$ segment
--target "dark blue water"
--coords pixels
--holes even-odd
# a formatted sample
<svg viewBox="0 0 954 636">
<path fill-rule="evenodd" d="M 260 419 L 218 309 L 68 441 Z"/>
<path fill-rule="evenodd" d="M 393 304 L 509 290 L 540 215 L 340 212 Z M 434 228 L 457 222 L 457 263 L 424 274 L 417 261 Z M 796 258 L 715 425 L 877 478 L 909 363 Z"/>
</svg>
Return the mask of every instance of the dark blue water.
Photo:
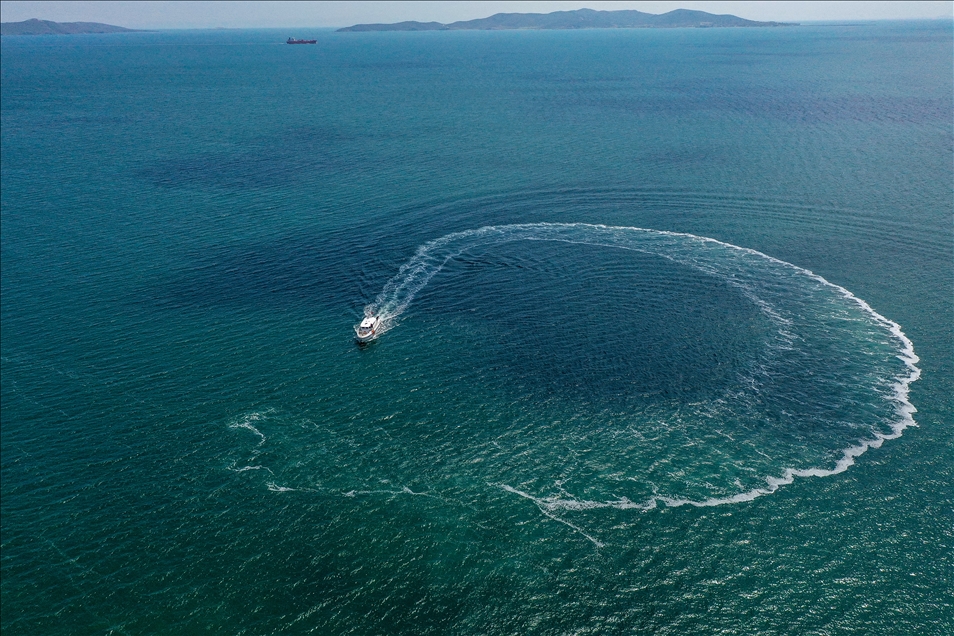
<svg viewBox="0 0 954 636">
<path fill-rule="evenodd" d="M 954 38 L 949 21 L 765 29 L 322 34 L 315 46 L 285 47 L 283 32 L 243 31 L 2 38 L 0 343 L 2 368 L 2 630 L 11 634 L 159 633 L 660 634 L 714 633 L 941 634 L 952 632 L 954 363 L 954 152 Z M 367 347 L 355 345 L 353 327 L 368 310 L 385 316 L 385 332 Z"/>
</svg>

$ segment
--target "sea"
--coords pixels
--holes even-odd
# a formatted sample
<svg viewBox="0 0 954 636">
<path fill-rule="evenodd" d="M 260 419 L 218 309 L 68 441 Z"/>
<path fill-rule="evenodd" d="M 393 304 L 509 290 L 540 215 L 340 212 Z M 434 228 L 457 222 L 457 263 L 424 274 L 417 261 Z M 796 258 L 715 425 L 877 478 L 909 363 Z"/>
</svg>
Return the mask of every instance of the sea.
<svg viewBox="0 0 954 636">
<path fill-rule="evenodd" d="M 274 634 L 555 635 L 650 634 L 954 634 L 954 34 L 951 20 L 813 24 L 775 28 L 339 33 L 329 29 L 172 31 L 2 38 L 0 345 L 0 585 L 4 634 Z M 360 345 L 353 329 L 367 315 L 381 319 L 374 340 Z M 316 37 L 316 45 L 287 46 L 286 37 Z"/>
</svg>

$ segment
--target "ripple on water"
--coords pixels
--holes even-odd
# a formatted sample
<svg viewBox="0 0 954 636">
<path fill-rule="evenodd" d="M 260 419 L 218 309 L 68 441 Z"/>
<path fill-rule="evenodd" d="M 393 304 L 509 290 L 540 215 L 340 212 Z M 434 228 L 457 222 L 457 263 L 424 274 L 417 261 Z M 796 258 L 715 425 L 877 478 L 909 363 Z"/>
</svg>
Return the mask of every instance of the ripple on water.
<svg viewBox="0 0 954 636">
<path fill-rule="evenodd" d="M 629 436 L 615 433 L 598 448 L 618 474 L 651 490 L 651 496 L 636 495 L 644 503 L 713 505 L 750 499 L 768 493 L 800 476 L 823 476 L 843 471 L 864 451 L 898 435 L 912 423 L 913 406 L 907 400 L 907 386 L 919 376 L 912 344 L 898 327 L 849 292 L 808 271 L 752 250 L 693 235 L 632 228 L 577 224 L 540 223 L 489 227 L 448 235 L 421 246 L 365 312 L 382 316 L 385 333 L 397 325 L 415 297 L 447 264 L 471 252 L 518 241 L 542 241 L 622 249 L 653 256 L 700 272 L 723 286 L 730 286 L 773 326 L 760 336 L 760 350 L 749 368 L 736 372 L 732 386 L 695 402 L 676 400 L 655 404 L 623 416 Z M 549 499 L 546 506 L 554 506 L 579 507 L 575 499 Z M 649 286 L 659 285 L 658 267 L 648 278 Z M 548 306 L 565 306 L 567 298 L 552 298 Z M 718 331 L 699 337 L 720 338 Z M 621 506 L 632 498 L 623 496 Z"/>
<path fill-rule="evenodd" d="M 310 422 L 270 413 L 246 433 L 254 447 L 246 462 L 277 493 L 306 488 L 335 497 L 427 495 L 463 501 L 488 486 L 533 502 L 541 512 L 600 542 L 596 535 L 566 517 L 605 509 L 646 510 L 660 506 L 732 504 L 768 494 L 798 477 L 825 476 L 845 471 L 858 456 L 914 424 L 907 386 L 919 376 L 912 344 L 899 327 L 846 290 L 804 269 L 755 251 L 699 236 L 635 228 L 577 224 L 538 223 L 487 227 L 451 234 L 422 245 L 366 310 L 385 319 L 381 342 L 369 349 L 360 384 L 364 415 Z M 540 307 L 548 307 L 545 329 L 526 331 Z M 622 327 L 617 333 L 604 330 L 616 317 Z"/>
</svg>

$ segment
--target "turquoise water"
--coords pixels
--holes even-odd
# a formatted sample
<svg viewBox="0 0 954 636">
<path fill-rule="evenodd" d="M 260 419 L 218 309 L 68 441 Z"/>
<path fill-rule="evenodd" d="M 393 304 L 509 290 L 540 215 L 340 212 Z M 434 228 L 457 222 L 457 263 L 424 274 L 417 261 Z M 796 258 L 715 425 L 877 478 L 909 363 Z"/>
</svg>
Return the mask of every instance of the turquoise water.
<svg viewBox="0 0 954 636">
<path fill-rule="evenodd" d="M 767 29 L 320 34 L 316 46 L 286 47 L 284 31 L 169 32 L 2 39 L 2 270 L 2 483 L 2 629 L 5 634 L 165 633 L 542 634 L 943 634 L 952 632 L 954 364 L 953 35 L 948 21 Z M 353 327 L 368 310 L 386 317 L 378 340 L 357 347 Z"/>
</svg>

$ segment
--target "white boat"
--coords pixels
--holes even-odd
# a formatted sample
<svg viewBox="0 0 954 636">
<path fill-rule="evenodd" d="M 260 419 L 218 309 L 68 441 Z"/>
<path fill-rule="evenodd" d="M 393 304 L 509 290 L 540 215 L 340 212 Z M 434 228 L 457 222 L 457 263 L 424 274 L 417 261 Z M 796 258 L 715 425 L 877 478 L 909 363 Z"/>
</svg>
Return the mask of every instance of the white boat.
<svg viewBox="0 0 954 636">
<path fill-rule="evenodd" d="M 364 318 L 360 324 L 356 327 L 356 339 L 360 342 L 367 342 L 375 338 L 381 322 L 380 318 L 376 316 L 370 316 Z"/>
</svg>

